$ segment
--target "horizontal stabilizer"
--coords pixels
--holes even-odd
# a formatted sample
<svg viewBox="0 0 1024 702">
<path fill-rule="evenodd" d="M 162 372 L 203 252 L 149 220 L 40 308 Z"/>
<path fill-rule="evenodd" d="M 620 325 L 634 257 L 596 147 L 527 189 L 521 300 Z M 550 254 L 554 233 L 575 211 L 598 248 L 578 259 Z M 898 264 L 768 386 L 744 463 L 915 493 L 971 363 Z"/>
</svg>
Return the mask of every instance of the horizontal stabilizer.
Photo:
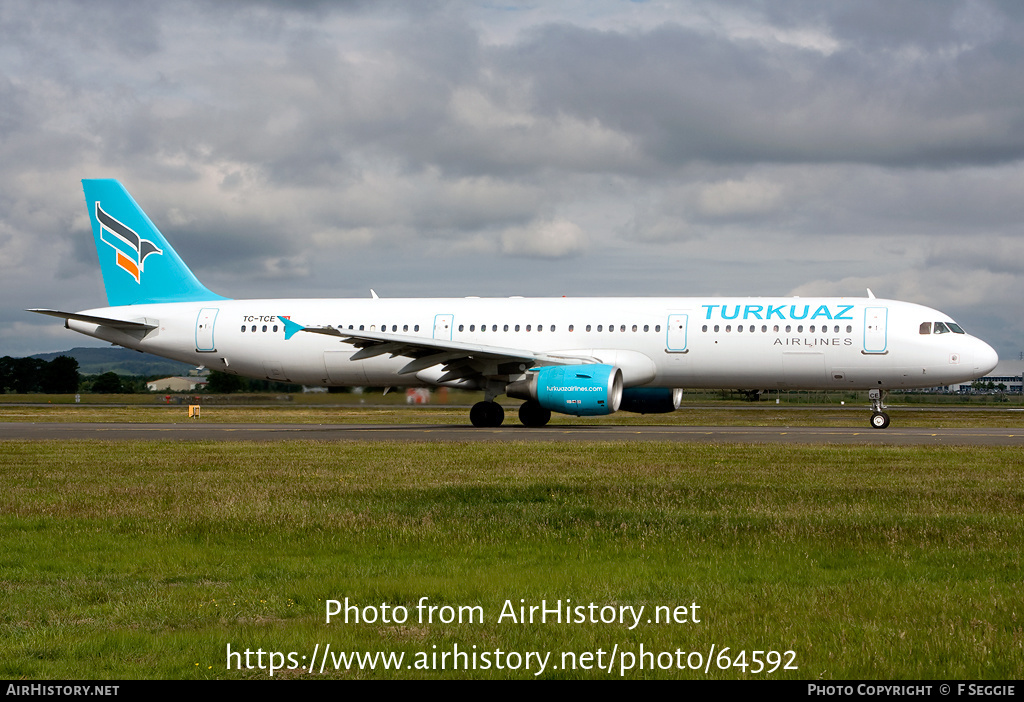
<svg viewBox="0 0 1024 702">
<path fill-rule="evenodd" d="M 64 319 L 70 319 L 121 330 L 136 330 L 147 331 L 157 328 L 160 322 L 150 319 L 136 320 L 126 320 L 74 313 L 45 309 L 28 309 L 27 311 Z"/>
</svg>

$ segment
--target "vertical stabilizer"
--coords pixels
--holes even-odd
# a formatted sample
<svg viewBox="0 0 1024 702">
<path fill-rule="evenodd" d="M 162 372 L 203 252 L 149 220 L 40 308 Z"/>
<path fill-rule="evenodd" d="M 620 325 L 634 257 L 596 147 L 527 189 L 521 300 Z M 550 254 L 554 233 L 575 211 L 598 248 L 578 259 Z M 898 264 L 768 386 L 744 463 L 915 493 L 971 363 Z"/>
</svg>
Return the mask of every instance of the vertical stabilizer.
<svg viewBox="0 0 1024 702">
<path fill-rule="evenodd" d="M 118 180 L 110 179 L 82 180 L 109 306 L 117 306 L 148 303 L 225 300 L 202 285 Z"/>
</svg>

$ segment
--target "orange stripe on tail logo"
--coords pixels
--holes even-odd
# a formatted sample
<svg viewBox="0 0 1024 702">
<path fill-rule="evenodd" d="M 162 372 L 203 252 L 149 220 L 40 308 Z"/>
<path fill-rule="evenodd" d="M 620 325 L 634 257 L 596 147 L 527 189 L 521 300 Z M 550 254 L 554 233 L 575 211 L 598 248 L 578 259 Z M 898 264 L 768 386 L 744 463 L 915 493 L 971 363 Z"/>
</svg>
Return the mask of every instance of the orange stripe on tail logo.
<svg viewBox="0 0 1024 702">
<path fill-rule="evenodd" d="M 141 282 L 140 279 L 140 272 L 135 262 L 130 259 L 118 250 L 116 253 L 116 262 L 118 266 L 133 276 L 137 283 Z"/>
</svg>

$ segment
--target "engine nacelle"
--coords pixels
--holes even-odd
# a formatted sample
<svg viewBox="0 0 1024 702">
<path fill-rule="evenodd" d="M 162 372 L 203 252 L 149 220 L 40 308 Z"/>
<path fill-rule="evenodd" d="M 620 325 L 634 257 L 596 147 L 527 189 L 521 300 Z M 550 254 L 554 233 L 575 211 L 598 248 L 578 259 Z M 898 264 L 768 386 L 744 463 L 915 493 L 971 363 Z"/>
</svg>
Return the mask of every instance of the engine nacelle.
<svg viewBox="0 0 1024 702">
<path fill-rule="evenodd" d="M 531 369 L 524 379 L 510 383 L 505 391 L 509 397 L 535 401 L 543 407 L 552 411 L 577 416 L 594 416 L 611 414 L 619 409 L 623 393 L 622 372 L 618 367 L 605 364 L 585 364 L 565 366 L 548 366 Z"/>
<path fill-rule="evenodd" d="M 624 389 L 619 410 L 644 414 L 669 413 L 679 409 L 682 397 L 682 389 L 676 388 L 633 387 Z"/>
</svg>

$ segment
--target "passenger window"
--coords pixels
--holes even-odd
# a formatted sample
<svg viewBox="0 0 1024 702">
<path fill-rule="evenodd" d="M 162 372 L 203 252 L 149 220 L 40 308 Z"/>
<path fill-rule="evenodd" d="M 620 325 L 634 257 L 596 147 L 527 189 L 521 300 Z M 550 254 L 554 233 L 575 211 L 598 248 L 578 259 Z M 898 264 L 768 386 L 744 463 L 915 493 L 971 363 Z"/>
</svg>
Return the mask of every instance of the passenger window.
<svg viewBox="0 0 1024 702">
<path fill-rule="evenodd" d="M 720 331 L 720 326 L 716 324 L 715 326 L 714 324 L 714 332 L 716 332 L 716 333 Z"/>
<path fill-rule="evenodd" d="M 597 331 L 599 332 L 603 331 L 603 325 L 597 325 Z"/>
<path fill-rule="evenodd" d="M 528 325 L 530 324 L 526 325 L 526 331 L 529 332 L 531 331 L 532 325 Z"/>
<path fill-rule="evenodd" d="M 509 328 L 509 327 L 506 323 L 503 327 L 503 331 L 508 332 Z"/>
<path fill-rule="evenodd" d="M 243 325 L 241 327 L 241 332 L 245 332 L 246 331 L 246 327 L 247 326 Z"/>
<path fill-rule="evenodd" d="M 568 328 L 569 333 L 574 331 L 574 325 L 570 324 Z"/>
<path fill-rule="evenodd" d="M 515 325 L 514 329 L 516 332 L 520 331 L 520 325 L 516 324 L 518 325 Z"/>
<path fill-rule="evenodd" d="M 592 328 L 590 324 L 586 325 L 586 331 L 589 332 L 590 332 Z"/>
<path fill-rule="evenodd" d="M 643 331 L 646 332 L 650 331 L 649 330 L 649 325 L 644 325 L 643 327 Z M 704 331 L 708 330 L 707 329 L 706 326 L 705 324 Z"/>
<path fill-rule="evenodd" d="M 660 332 L 660 325 L 656 325 L 655 327 L 655 331 L 658 332 Z"/>
</svg>

